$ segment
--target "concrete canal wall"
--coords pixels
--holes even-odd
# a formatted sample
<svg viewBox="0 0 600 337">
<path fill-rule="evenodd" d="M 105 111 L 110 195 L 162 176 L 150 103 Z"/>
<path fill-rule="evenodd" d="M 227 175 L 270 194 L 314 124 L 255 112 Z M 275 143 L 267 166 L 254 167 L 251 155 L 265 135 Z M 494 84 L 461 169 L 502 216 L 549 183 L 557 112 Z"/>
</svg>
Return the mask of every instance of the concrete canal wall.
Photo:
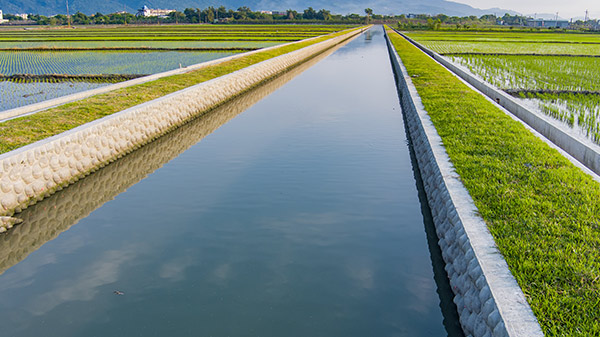
<svg viewBox="0 0 600 337">
<path fill-rule="evenodd" d="M 588 139 L 567 128 L 551 118 L 540 113 L 535 112 L 522 105 L 513 97 L 471 74 L 466 68 L 455 64 L 446 58 L 425 47 L 403 34 L 398 33 L 452 72 L 484 94 L 562 149 L 574 158 L 598 175 L 600 175 L 600 146 Z"/>
<path fill-rule="evenodd" d="M 49 138 L 4 154 L 0 155 L 0 215 L 10 216 L 64 187 L 183 124 L 206 111 L 299 64 L 324 51 L 357 35 L 367 28 L 363 28 L 262 62 L 221 77 L 202 83 L 122 111 Z M 7 227 L 0 224 L 0 231 L 5 231 Z"/>
<path fill-rule="evenodd" d="M 461 326 L 467 336 L 483 337 L 492 336 L 531 337 L 544 335 L 519 286 L 509 270 L 483 220 L 477 214 L 477 208 L 453 167 L 438 134 L 422 104 L 419 96 L 402 63 L 386 35 L 391 60 L 396 78 L 407 129 L 416 155 L 418 164 L 433 217 L 446 270 L 455 296 L 454 300 L 459 314 Z"/>
</svg>

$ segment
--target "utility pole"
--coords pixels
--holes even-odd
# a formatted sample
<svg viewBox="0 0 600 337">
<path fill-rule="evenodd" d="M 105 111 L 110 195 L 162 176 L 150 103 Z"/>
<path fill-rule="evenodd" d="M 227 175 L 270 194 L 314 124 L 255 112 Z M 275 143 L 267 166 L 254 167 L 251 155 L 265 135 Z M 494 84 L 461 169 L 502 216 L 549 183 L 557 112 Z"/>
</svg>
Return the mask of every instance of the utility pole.
<svg viewBox="0 0 600 337">
<path fill-rule="evenodd" d="M 586 26 L 589 19 L 589 12 L 587 9 L 585 12 L 584 26 Z"/>
<path fill-rule="evenodd" d="M 71 28 L 70 17 L 69 11 L 69 7 L 68 0 L 66 0 L 67 17 L 68 23 L 68 28 Z"/>
</svg>

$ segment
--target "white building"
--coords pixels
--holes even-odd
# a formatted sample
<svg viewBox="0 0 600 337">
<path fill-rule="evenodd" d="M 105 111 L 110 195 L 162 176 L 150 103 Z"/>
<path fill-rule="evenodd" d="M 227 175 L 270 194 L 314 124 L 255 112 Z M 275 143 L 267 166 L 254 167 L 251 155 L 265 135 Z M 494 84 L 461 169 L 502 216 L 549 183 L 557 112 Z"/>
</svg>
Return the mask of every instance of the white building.
<svg viewBox="0 0 600 337">
<path fill-rule="evenodd" d="M 28 14 L 13 14 L 17 17 L 20 17 L 21 19 L 26 20 L 28 19 Z"/>
<path fill-rule="evenodd" d="M 3 13 L 1 9 L 0 11 L 0 24 L 8 22 L 10 20 L 7 20 L 3 19 Z"/>
<path fill-rule="evenodd" d="M 165 18 L 163 17 L 168 17 L 169 13 L 174 12 L 175 12 L 175 10 L 167 9 L 149 9 L 145 4 L 142 9 L 139 9 L 137 14 L 135 15 L 137 16 L 150 17 L 160 17 Z"/>
<path fill-rule="evenodd" d="M 570 25 L 569 21 L 563 20 L 553 20 L 537 19 L 533 19 L 529 18 L 527 21 L 527 26 L 531 27 L 544 28 L 568 28 L 571 26 Z"/>
</svg>

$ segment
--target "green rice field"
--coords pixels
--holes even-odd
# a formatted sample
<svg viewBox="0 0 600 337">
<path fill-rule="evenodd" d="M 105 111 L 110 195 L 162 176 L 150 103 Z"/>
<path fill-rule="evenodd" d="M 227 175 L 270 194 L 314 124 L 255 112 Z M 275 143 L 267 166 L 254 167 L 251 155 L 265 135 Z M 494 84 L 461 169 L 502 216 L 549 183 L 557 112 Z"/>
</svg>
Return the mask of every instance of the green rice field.
<svg viewBox="0 0 600 337">
<path fill-rule="evenodd" d="M 263 48 L 322 35 L 347 29 L 352 26 L 340 25 L 166 25 L 162 26 L 126 26 L 103 28 L 78 28 L 72 29 L 62 28 L 46 29 L 14 28 L 0 29 L 0 74 L 6 75 L 23 74 L 44 75 L 48 74 L 75 75 L 104 74 L 152 74 L 166 71 L 232 55 L 240 51 L 192 51 L 184 49 L 195 48 L 209 49 L 214 48 Z M 0 111 L 42 101 L 109 84 L 105 83 L 67 80 L 64 84 L 53 81 L 0 81 L 0 88 L 2 95 L 0 102 Z M 59 50 L 19 50 L 17 49 L 46 48 Z M 170 49 L 158 51 L 144 50 L 148 48 Z M 128 48 L 128 50 L 109 50 L 112 48 Z M 93 50 L 69 50 L 71 49 L 95 49 Z"/>
<path fill-rule="evenodd" d="M 67 74 L 71 75 L 90 74 L 152 74 L 166 71 L 236 54 L 233 52 L 204 52 L 154 51 L 135 52 L 123 51 L 56 51 L 31 52 L 19 51 L 0 51 L 0 73 L 5 75 L 22 74 L 33 74 L 37 75 L 48 74 Z"/>
<path fill-rule="evenodd" d="M 600 107 L 600 34 L 519 32 L 412 32 L 407 35 L 434 51 L 449 57 L 452 61 L 465 67 L 478 77 L 499 88 L 510 92 L 529 106 L 563 123 L 565 128 L 572 128 L 600 145 L 600 117 L 598 113 Z"/>
<path fill-rule="evenodd" d="M 453 61 L 466 67 L 472 72 L 488 82 L 502 89 L 514 89 L 533 90 L 537 89 L 556 90 L 596 91 L 600 90 L 600 58 L 580 57 L 544 56 L 504 55 L 463 55 L 461 56 L 449 56 Z"/>
<path fill-rule="evenodd" d="M 33 42 L 56 41 L 282 41 L 293 41 L 321 35 L 353 27 L 344 25 L 172 25 L 168 26 L 138 26 L 111 28 L 90 28 L 64 29 L 0 30 L 0 42 L 24 42 L 29 41 Z"/>
<path fill-rule="evenodd" d="M 147 40 L 145 41 L 49 41 L 27 42 L 20 41 L 8 42 L 0 42 L 0 50 L 13 49 L 48 48 L 98 48 L 166 48 L 170 49 L 193 48 L 213 49 L 224 48 L 265 48 L 283 43 L 279 41 L 161 41 Z"/>
<path fill-rule="evenodd" d="M 600 55 L 600 45 L 594 44 L 541 43 L 536 43 L 520 42 L 522 43 L 489 41 L 484 43 L 472 41 L 425 41 L 421 44 L 443 55 L 464 53 L 465 51 L 472 53 L 497 53 L 520 54 L 543 54 L 566 55 Z"/>
</svg>

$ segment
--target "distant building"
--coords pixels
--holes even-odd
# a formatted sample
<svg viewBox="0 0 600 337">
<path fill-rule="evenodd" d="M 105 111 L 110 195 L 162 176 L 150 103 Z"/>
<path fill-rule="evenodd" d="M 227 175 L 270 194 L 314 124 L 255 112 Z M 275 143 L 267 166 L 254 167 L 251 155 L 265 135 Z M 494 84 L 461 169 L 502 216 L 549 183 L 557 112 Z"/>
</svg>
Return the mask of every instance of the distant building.
<svg viewBox="0 0 600 337">
<path fill-rule="evenodd" d="M 527 22 L 527 26 L 531 27 L 540 28 L 568 28 L 571 26 L 570 25 L 569 21 L 565 20 L 555 20 L 533 19 L 528 19 Z"/>
<path fill-rule="evenodd" d="M 7 20 L 3 19 L 3 13 L 1 9 L 0 11 L 0 24 L 8 22 L 10 20 Z"/>
<path fill-rule="evenodd" d="M 129 13 L 126 11 L 119 11 L 112 14 L 120 15 L 127 14 Z"/>
<path fill-rule="evenodd" d="M 14 16 L 19 17 L 24 20 L 27 20 L 28 18 L 28 14 L 14 14 Z"/>
<path fill-rule="evenodd" d="M 287 11 L 272 11 L 272 14 L 275 15 L 287 15 Z"/>
<path fill-rule="evenodd" d="M 136 15 L 136 16 L 149 17 L 159 17 L 163 18 L 168 17 L 169 13 L 174 12 L 175 12 L 175 10 L 169 9 L 149 9 L 145 4 L 142 9 L 139 9 Z"/>
</svg>

